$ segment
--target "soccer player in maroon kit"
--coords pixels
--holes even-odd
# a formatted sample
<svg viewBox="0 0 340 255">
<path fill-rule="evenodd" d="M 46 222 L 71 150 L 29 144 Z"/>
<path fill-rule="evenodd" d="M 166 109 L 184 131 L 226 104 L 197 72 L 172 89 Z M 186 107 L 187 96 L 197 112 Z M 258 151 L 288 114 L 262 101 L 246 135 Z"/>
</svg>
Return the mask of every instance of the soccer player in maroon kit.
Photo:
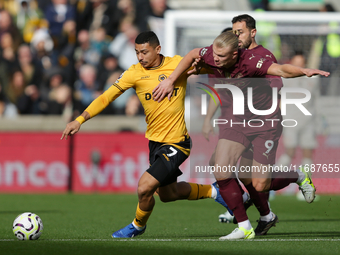
<svg viewBox="0 0 340 255">
<path fill-rule="evenodd" d="M 232 20 L 233 30 L 237 32 L 239 41 L 239 48 L 246 49 L 252 53 L 256 54 L 273 61 L 275 63 L 277 63 L 275 56 L 268 50 L 261 45 L 257 44 L 255 39 L 256 33 L 256 22 L 254 18 L 246 14 L 235 16 Z M 271 210 L 268 203 L 269 197 L 269 192 L 257 192 L 252 184 L 252 179 L 240 172 L 238 176 L 245 186 L 250 195 L 252 201 L 255 205 L 260 214 L 259 222 L 255 230 L 255 235 L 265 235 L 271 227 L 275 225 L 278 220 L 278 218 Z M 218 107 L 210 100 L 203 127 L 203 132 L 206 137 L 209 136 L 209 132 L 213 132 L 213 128 L 211 124 L 211 120 Z M 251 147 L 244 151 L 240 160 L 240 166 L 246 166 L 251 167 L 253 162 L 253 150 Z M 270 79 L 270 86 L 278 88 L 278 93 L 283 85 L 281 77 L 266 75 L 266 77 Z M 222 223 L 225 218 L 230 219 L 230 215 L 228 211 L 218 217 Z M 214 162 L 213 154 L 211 162 Z M 237 223 L 235 218 L 233 223 Z"/>
<path fill-rule="evenodd" d="M 289 78 L 304 76 L 322 75 L 327 77 L 330 73 L 320 70 L 296 67 L 288 64 L 280 65 L 253 53 L 247 50 L 238 49 L 239 38 L 231 32 L 225 32 L 218 36 L 214 41 L 213 45 L 203 48 L 197 48 L 191 51 L 185 56 L 171 75 L 153 90 L 154 100 L 160 101 L 171 92 L 172 86 L 179 76 L 191 66 L 197 58 L 201 58 L 217 78 L 233 78 L 227 82 L 235 85 L 242 90 L 245 96 L 249 86 L 253 88 L 253 105 L 255 109 L 266 110 L 272 106 L 272 90 L 269 83 L 264 85 L 265 79 L 261 79 L 261 83 L 252 81 L 251 77 L 263 77 L 271 75 Z M 263 169 L 274 164 L 278 140 L 282 131 L 281 121 L 268 122 L 264 121 L 263 125 L 254 129 L 247 126 L 232 126 L 221 129 L 215 157 L 215 170 L 219 166 L 235 166 L 242 153 L 252 144 L 254 153 L 253 166 L 256 166 L 260 173 L 264 173 Z M 252 239 L 255 235 L 242 202 L 242 190 L 233 172 L 215 171 L 214 175 L 220 188 L 220 192 L 223 198 L 233 212 L 238 223 L 238 227 L 230 234 L 219 239 Z M 313 202 L 315 195 L 315 189 L 309 173 L 300 170 L 287 177 L 287 173 L 279 172 L 271 176 L 266 173 L 252 179 L 252 184 L 256 191 L 262 192 L 281 189 L 294 182 L 298 183 L 307 202 Z M 225 97 L 223 101 L 222 114 L 225 118 L 235 123 L 243 120 L 258 119 L 282 119 L 278 102 L 274 112 L 269 115 L 254 115 L 249 109 L 245 109 L 245 115 L 233 115 L 233 99 L 230 94 L 224 93 Z"/>
</svg>

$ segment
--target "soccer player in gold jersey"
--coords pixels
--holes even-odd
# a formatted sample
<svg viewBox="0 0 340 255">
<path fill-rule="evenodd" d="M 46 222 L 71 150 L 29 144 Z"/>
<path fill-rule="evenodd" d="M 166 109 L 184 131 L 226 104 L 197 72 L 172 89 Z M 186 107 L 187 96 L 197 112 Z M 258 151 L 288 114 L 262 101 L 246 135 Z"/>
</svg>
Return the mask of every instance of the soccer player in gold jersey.
<svg viewBox="0 0 340 255">
<path fill-rule="evenodd" d="M 150 166 L 140 178 L 137 191 L 139 201 L 136 212 L 136 216 L 132 223 L 112 234 L 113 238 L 130 238 L 144 233 L 147 221 L 152 212 L 155 202 L 153 195 L 157 192 L 162 202 L 168 202 L 182 199 L 195 200 L 206 198 L 213 198 L 228 209 L 227 205 L 221 197 L 215 185 L 206 185 L 184 182 L 177 182 L 177 177 L 183 173 L 178 168 L 188 157 L 190 153 L 191 141 L 187 131 L 184 119 L 184 103 L 188 74 L 184 73 L 176 82 L 171 100 L 163 100 L 160 104 L 152 99 L 152 91 L 160 82 L 168 77 L 174 70 L 182 59 L 182 56 L 166 57 L 160 54 L 161 48 L 156 34 L 151 31 L 147 31 L 138 35 L 135 41 L 135 50 L 139 63 L 132 66 L 122 74 L 120 78 L 106 91 L 91 103 L 80 116 L 68 124 L 62 134 L 61 139 L 65 138 L 78 132 L 82 123 L 97 115 L 126 90 L 130 88 L 134 88 L 144 108 L 147 126 L 146 136 L 149 140 L 149 156 Z"/>
</svg>

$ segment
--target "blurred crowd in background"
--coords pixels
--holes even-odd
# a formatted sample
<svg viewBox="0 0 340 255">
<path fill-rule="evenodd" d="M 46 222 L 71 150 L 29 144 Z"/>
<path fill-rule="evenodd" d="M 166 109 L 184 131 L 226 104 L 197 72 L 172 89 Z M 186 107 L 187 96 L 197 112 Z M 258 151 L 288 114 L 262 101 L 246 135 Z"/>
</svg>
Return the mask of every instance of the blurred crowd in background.
<svg viewBox="0 0 340 255">
<path fill-rule="evenodd" d="M 130 66 L 137 63 L 134 47 L 134 41 L 139 32 L 147 30 L 156 30 L 158 25 L 162 22 L 166 10 L 170 9 L 167 4 L 167 0 L 0 0 L 0 116 L 11 118 L 25 114 L 61 115 L 68 121 L 81 113 L 89 104 L 93 100 L 105 90 Z M 134 91 L 128 90 L 104 110 L 103 114 L 122 114 L 130 116 L 143 114 L 143 110 Z M 340 53 L 335 49 L 335 57 L 338 62 Z M 331 61 L 325 57 L 325 64 Z M 339 40 L 339 36 L 333 40 Z"/>
<path fill-rule="evenodd" d="M 88 104 L 106 89 L 131 65 L 137 63 L 134 48 L 134 41 L 139 32 L 150 29 L 149 24 L 149 17 L 162 19 L 164 13 L 168 8 L 165 0 L 80 0 L 76 1 L 68 0 L 1 0 L 0 6 L 0 116 L 9 117 L 14 117 L 25 114 L 52 114 L 63 115 L 66 120 L 70 120 L 82 112 Z M 132 115 L 143 114 L 143 110 L 133 90 L 129 90 L 105 109 L 104 114 L 121 114 Z"/>
</svg>

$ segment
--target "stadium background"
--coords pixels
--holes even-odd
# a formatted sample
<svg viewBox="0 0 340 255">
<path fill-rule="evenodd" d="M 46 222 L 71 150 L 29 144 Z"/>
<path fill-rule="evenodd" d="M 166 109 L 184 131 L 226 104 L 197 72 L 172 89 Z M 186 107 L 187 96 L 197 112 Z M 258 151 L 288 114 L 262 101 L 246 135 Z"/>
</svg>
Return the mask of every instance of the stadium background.
<svg viewBox="0 0 340 255">
<path fill-rule="evenodd" d="M 321 89 L 317 93 L 317 113 L 315 117 L 318 133 L 319 144 L 315 152 L 315 159 L 320 163 L 336 163 L 340 152 L 339 101 L 340 91 L 337 87 L 340 68 L 339 61 L 340 53 L 331 49 L 340 45 L 340 22 L 337 12 L 325 14 L 322 10 L 326 3 L 332 3 L 335 11 L 340 10 L 339 1 L 304 0 L 296 1 L 283 0 L 261 1 L 225 1 L 221 0 L 205 1 L 118 0 L 114 1 L 68 1 L 74 12 L 64 27 L 54 30 L 44 20 L 44 13 L 50 1 L 5 1 L 1 5 L 0 22 L 9 12 L 12 24 L 0 26 L 1 44 L 0 150 L 0 193 L 64 193 L 70 191 L 77 192 L 135 192 L 139 177 L 148 166 L 148 154 L 147 141 L 144 136 L 145 125 L 141 107 L 136 100 L 135 94 L 131 92 L 101 115 L 83 125 L 80 133 L 67 141 L 60 141 L 61 133 L 67 123 L 83 111 L 87 104 L 116 79 L 127 66 L 136 63 L 133 41 L 138 31 L 149 28 L 159 33 L 165 54 L 184 54 L 192 48 L 209 45 L 213 39 L 223 28 L 231 25 L 229 17 L 226 23 L 214 21 L 215 11 L 226 17 L 248 13 L 264 17 L 258 25 L 258 42 L 271 49 L 281 63 L 287 63 L 295 51 L 302 51 L 308 59 L 308 67 L 322 68 L 333 73 L 326 91 Z M 319 193 L 340 193 L 339 178 L 318 179 L 315 180 Z M 21 23 L 19 18 L 24 2 L 28 2 L 28 7 L 40 13 L 36 18 Z M 188 160 L 183 166 L 184 175 L 180 179 L 203 183 L 212 183 L 210 178 L 195 178 L 191 174 Z M 29 45 L 33 60 L 27 66 L 17 53 L 23 43 Z M 24 74 L 21 91 L 13 92 L 16 71 Z M 38 84 L 33 84 L 25 71 L 29 65 L 41 75 L 35 80 Z M 266 16 L 275 15 L 274 11 L 280 11 L 280 17 L 291 22 L 282 24 L 274 18 L 266 22 Z M 304 24 L 303 15 L 316 18 L 314 23 Z M 4 35 L 9 35 L 15 43 L 7 44 Z M 181 10 L 188 14 L 185 21 L 181 21 Z M 197 22 L 197 17 L 203 10 L 206 14 Z M 200 131 L 190 127 L 193 136 Z M 294 162 L 299 162 L 301 155 L 300 151 Z M 278 156 L 284 151 L 281 143 Z M 205 10 L 213 11 L 210 15 Z"/>
</svg>

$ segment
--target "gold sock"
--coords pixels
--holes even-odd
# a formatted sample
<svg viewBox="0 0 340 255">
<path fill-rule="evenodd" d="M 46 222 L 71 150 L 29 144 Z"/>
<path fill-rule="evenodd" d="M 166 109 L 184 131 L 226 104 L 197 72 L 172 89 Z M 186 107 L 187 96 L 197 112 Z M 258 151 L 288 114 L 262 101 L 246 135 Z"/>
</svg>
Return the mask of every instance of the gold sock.
<svg viewBox="0 0 340 255">
<path fill-rule="evenodd" d="M 136 216 L 134 220 L 135 225 L 139 227 L 143 227 L 145 226 L 148 219 L 152 212 L 152 210 L 150 211 L 145 211 L 141 210 L 138 203 L 136 212 Z"/>
<path fill-rule="evenodd" d="M 195 200 L 207 198 L 211 198 L 212 193 L 212 189 L 211 185 L 206 185 L 193 183 L 189 183 L 189 184 L 191 187 L 191 191 L 189 195 L 188 200 Z"/>
</svg>

